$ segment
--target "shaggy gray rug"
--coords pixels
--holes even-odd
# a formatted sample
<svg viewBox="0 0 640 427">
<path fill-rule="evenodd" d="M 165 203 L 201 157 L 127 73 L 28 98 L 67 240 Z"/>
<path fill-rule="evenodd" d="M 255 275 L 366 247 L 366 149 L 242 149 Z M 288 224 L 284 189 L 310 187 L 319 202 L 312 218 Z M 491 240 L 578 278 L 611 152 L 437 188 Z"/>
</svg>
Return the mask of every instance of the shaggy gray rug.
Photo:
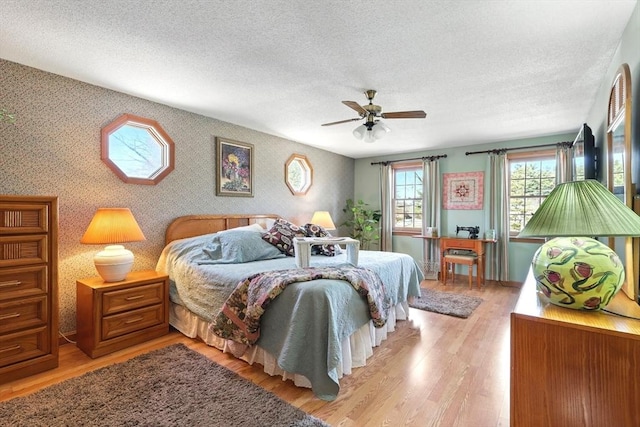
<svg viewBox="0 0 640 427">
<path fill-rule="evenodd" d="M 482 298 L 447 292 L 443 292 L 430 289 L 421 288 L 421 298 L 415 298 L 409 305 L 414 308 L 462 318 L 466 318 L 470 316 L 476 308 L 480 305 L 483 300 Z"/>
<path fill-rule="evenodd" d="M 8 426 L 240 426 L 329 426 L 322 421 L 309 415 L 235 373 L 181 344 L 177 344 L 139 356 L 125 362 L 105 367 L 65 381 L 24 397 L 19 397 L 0 404 L 0 424 Z"/>
</svg>

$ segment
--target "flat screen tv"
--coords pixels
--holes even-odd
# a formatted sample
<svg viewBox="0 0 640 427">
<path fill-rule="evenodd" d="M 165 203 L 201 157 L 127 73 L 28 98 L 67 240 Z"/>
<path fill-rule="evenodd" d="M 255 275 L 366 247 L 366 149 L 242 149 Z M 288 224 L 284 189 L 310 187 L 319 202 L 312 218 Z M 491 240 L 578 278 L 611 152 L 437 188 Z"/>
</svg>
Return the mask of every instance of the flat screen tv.
<svg viewBox="0 0 640 427">
<path fill-rule="evenodd" d="M 574 151 L 574 164 L 577 172 L 581 163 L 584 165 L 584 174 L 578 174 L 575 178 L 579 180 L 584 179 L 596 179 L 597 167 L 597 161 L 595 141 L 591 128 L 585 123 L 581 127 L 573 143 Z"/>
</svg>

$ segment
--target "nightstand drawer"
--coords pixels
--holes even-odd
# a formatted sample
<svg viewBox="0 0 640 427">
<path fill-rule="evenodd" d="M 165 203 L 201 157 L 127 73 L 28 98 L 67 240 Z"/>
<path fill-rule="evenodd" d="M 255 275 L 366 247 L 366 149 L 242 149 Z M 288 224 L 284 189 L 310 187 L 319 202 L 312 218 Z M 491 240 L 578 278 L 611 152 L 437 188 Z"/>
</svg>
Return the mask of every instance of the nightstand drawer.
<svg viewBox="0 0 640 427">
<path fill-rule="evenodd" d="M 164 282 L 159 282 L 146 285 L 131 287 L 131 288 L 114 291 L 108 291 L 103 293 L 102 298 L 102 315 L 105 316 L 146 306 L 162 302 L 164 298 Z"/>
<path fill-rule="evenodd" d="M 46 324 L 48 316 L 47 303 L 47 297 L 45 296 L 27 298 L 9 301 L 9 302 L 0 303 L 0 334 Z"/>
<path fill-rule="evenodd" d="M 0 267 L 34 264 L 42 264 L 48 262 L 48 242 L 47 235 L 26 235 L 22 236 L 0 236 Z"/>
<path fill-rule="evenodd" d="M 163 323 L 165 316 L 164 307 L 161 303 L 156 305 L 106 317 L 102 319 L 101 340 L 107 340 L 136 331 L 140 330 Z"/>
<path fill-rule="evenodd" d="M 50 352 L 49 331 L 48 327 L 44 326 L 39 328 L 2 336 L 0 336 L 0 367 L 9 365 L 26 360 L 46 355 Z"/>
<path fill-rule="evenodd" d="M 14 298 L 38 295 L 44 295 L 47 291 L 47 268 L 44 264 L 37 266 L 33 266 L 13 268 L 4 268 L 0 269 L 0 301 Z"/>
</svg>

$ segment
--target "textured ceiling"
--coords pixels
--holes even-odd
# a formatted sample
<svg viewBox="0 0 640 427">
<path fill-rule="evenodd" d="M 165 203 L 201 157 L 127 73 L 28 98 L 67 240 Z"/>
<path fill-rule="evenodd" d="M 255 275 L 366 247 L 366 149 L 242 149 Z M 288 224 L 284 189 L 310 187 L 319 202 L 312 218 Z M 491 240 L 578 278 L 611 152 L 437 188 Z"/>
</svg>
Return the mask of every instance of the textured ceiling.
<svg viewBox="0 0 640 427">
<path fill-rule="evenodd" d="M 636 0 L 547 1 L 503 0 L 430 1 L 416 0 L 378 1 L 214 0 L 3 0 L 0 16 L 0 58 L 212 117 L 355 158 L 383 155 L 548 135 L 573 131 L 584 121 L 635 6 Z M 365 89 L 377 89 L 376 103 L 385 111 L 426 110 L 427 119 L 396 119 L 383 121 L 392 131 L 374 144 L 356 140 L 350 132 L 359 124 L 355 122 L 326 127 L 320 124 L 357 117 L 356 113 L 341 103 L 344 99 L 366 104 Z"/>
</svg>

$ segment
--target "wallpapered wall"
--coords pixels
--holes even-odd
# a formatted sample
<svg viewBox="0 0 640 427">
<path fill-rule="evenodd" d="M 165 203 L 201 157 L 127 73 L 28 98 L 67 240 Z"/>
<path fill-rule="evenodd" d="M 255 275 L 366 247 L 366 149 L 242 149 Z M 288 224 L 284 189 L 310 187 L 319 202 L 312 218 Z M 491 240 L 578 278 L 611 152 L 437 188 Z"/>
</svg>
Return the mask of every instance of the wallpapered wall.
<svg viewBox="0 0 640 427">
<path fill-rule="evenodd" d="M 137 256 L 133 270 L 153 269 L 163 246 L 165 229 L 172 219 L 182 215 L 208 213 L 274 213 L 299 223 L 308 222 L 314 210 L 329 210 L 338 225 L 344 220 L 342 209 L 347 198 L 353 198 L 354 179 L 352 159 L 242 127 L 6 61 L 0 59 L 0 107 L 16 114 L 16 124 L 0 123 L 0 194 L 55 195 L 59 197 L 59 273 L 60 331 L 75 332 L 75 280 L 96 275 L 92 258 L 102 247 L 81 245 L 79 241 L 97 207 L 130 207 L 148 240 L 125 245 Z M 157 120 L 175 143 L 175 170 L 155 186 L 125 184 L 100 160 L 100 129 L 124 112 Z M 254 144 L 254 197 L 215 197 L 215 135 Z M 284 182 L 284 164 L 292 153 L 306 154 L 313 168 L 313 184 L 306 196 L 293 196 Z"/>
</svg>

